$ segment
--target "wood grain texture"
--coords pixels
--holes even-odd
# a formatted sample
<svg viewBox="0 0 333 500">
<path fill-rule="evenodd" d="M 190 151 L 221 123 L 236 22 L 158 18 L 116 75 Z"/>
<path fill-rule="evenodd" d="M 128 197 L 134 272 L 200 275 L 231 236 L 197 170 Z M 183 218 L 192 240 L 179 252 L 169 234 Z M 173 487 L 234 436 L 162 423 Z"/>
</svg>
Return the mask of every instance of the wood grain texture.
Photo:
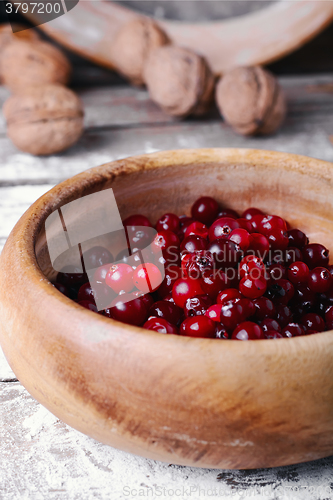
<svg viewBox="0 0 333 500">
<path fill-rule="evenodd" d="M 332 164 L 297 156 L 259 151 L 231 150 L 202 150 L 170 152 L 122 160 L 82 174 L 58 186 L 32 206 L 14 229 L 1 256 L 0 273 L 1 342 L 12 367 L 29 392 L 61 419 L 83 432 L 113 446 L 151 458 L 179 464 L 221 468 L 251 468 L 281 465 L 315 459 L 332 453 L 333 368 L 332 364 L 333 336 L 331 332 L 301 338 L 254 342 L 220 342 L 161 335 L 117 323 L 84 310 L 58 293 L 43 276 L 35 260 L 34 247 L 38 231 L 47 215 L 60 205 L 103 186 L 113 187 L 123 217 L 137 210 L 157 217 L 170 207 L 179 213 L 187 210 L 195 197 L 208 191 L 222 202 L 239 209 L 254 205 L 282 216 L 331 248 L 333 244 L 333 187 Z"/>
<path fill-rule="evenodd" d="M 214 73 L 219 74 L 231 67 L 241 65 L 263 64 L 279 58 L 302 45 L 330 23 L 333 17 L 333 7 L 331 2 L 321 1 L 311 2 L 300 0 L 296 2 L 285 1 L 275 2 L 266 8 L 256 12 L 226 20 L 193 24 L 174 21 L 160 21 L 161 25 L 166 31 L 172 41 L 181 46 L 188 47 L 205 56 Z M 83 1 L 67 14 L 41 26 L 46 33 L 73 50 L 102 65 L 113 67 L 110 47 L 117 31 L 125 23 L 139 15 L 119 4 L 103 1 Z"/>
</svg>

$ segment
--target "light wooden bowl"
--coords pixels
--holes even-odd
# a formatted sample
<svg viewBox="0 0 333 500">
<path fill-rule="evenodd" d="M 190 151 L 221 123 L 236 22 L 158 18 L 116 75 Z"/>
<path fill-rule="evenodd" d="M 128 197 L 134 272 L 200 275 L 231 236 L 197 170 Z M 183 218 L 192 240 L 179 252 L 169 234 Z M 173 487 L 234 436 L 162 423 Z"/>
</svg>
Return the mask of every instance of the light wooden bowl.
<svg viewBox="0 0 333 500">
<path fill-rule="evenodd" d="M 252 205 L 280 215 L 307 232 L 312 241 L 320 241 L 333 249 L 333 164 L 299 156 L 262 151 L 229 149 L 195 150 L 164 152 L 121 160 L 90 170 L 62 183 L 43 196 L 24 214 L 11 233 L 0 258 L 0 296 L 1 344 L 13 370 L 29 392 L 59 418 L 84 433 L 112 446 L 147 457 L 177 464 L 218 468 L 250 468 L 280 466 L 324 457 L 333 453 L 333 331 L 291 339 L 240 342 L 187 338 L 156 333 L 118 323 L 84 309 L 59 293 L 41 271 L 47 260 L 43 238 L 43 228 L 46 217 L 58 207 L 83 195 L 108 187 L 113 187 L 122 217 L 138 212 L 156 218 L 166 211 L 187 212 L 196 197 L 206 194 L 216 197 L 222 204 L 241 210 Z"/>
</svg>

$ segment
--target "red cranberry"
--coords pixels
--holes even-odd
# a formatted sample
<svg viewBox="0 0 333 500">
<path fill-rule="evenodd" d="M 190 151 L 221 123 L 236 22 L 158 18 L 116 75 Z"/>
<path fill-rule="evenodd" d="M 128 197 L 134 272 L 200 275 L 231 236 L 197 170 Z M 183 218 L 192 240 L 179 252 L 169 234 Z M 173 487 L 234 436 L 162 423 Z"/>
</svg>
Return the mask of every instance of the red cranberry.
<svg viewBox="0 0 333 500">
<path fill-rule="evenodd" d="M 105 280 L 106 276 L 110 269 L 112 265 L 113 264 L 106 264 L 96 269 L 96 270 L 93 277 L 93 281 L 96 282 L 101 283 L 105 283 Z"/>
<path fill-rule="evenodd" d="M 252 220 L 255 215 L 260 215 L 264 216 L 265 214 L 260 210 L 256 208 L 252 207 L 244 211 L 242 215 L 242 218 L 244 218 L 248 220 Z"/>
<path fill-rule="evenodd" d="M 329 330 L 333 329 L 333 307 L 332 305 L 328 307 L 325 313 L 325 317 L 326 325 Z"/>
<path fill-rule="evenodd" d="M 57 280 L 56 278 L 57 283 L 64 285 L 70 288 L 71 287 L 81 286 L 83 283 L 87 282 L 87 277 L 86 273 L 83 273 L 81 269 L 76 266 L 72 265 L 67 265 L 61 269 L 61 270 L 57 275 Z"/>
<path fill-rule="evenodd" d="M 287 231 L 287 235 L 289 240 L 289 246 L 294 247 L 301 249 L 309 243 L 309 241 L 306 235 L 301 231 L 297 229 L 292 229 Z"/>
<path fill-rule="evenodd" d="M 70 291 L 65 285 L 55 282 L 53 285 L 59 292 L 68 297 L 70 297 L 71 296 Z"/>
<path fill-rule="evenodd" d="M 308 265 L 309 269 L 313 269 L 317 267 L 327 267 L 329 260 L 329 251 L 323 245 L 314 243 L 306 245 L 303 249 L 303 258 L 304 262 Z"/>
<path fill-rule="evenodd" d="M 105 248 L 100 246 L 95 246 L 90 249 L 84 252 L 82 256 L 85 268 L 87 270 L 93 269 L 104 265 L 110 263 L 114 261 L 113 255 Z"/>
<path fill-rule="evenodd" d="M 230 233 L 229 237 L 229 241 L 230 240 L 237 244 L 243 252 L 246 252 L 250 245 L 250 234 L 245 229 L 239 228 L 234 230 Z"/>
<path fill-rule="evenodd" d="M 266 339 L 278 339 L 283 338 L 282 334 L 278 332 L 273 330 L 270 330 L 264 333 L 265 340 Z"/>
<path fill-rule="evenodd" d="M 183 308 L 188 298 L 194 297 L 194 296 L 203 294 L 202 288 L 201 288 L 199 280 L 194 280 L 190 278 L 180 278 L 173 284 L 172 294 L 175 304 L 180 307 Z"/>
<path fill-rule="evenodd" d="M 205 239 L 208 237 L 208 229 L 206 225 L 196 221 L 189 225 L 185 233 L 185 237 L 187 237 L 191 235 L 193 235 L 201 237 Z"/>
<path fill-rule="evenodd" d="M 94 312 L 98 312 L 96 305 L 90 301 L 84 300 L 80 301 L 79 300 L 78 304 L 87 309 Z"/>
<path fill-rule="evenodd" d="M 247 321 L 238 325 L 235 329 L 232 334 L 232 339 L 239 340 L 255 340 L 262 339 L 264 338 L 264 334 L 260 326 L 255 323 L 248 321 Z"/>
<path fill-rule="evenodd" d="M 313 313 L 309 313 L 307 314 L 301 318 L 301 323 L 306 331 L 309 330 L 315 330 L 318 332 L 324 331 L 325 329 L 325 323 L 321 316 L 317 314 Z"/>
<path fill-rule="evenodd" d="M 299 336 L 304 335 L 304 329 L 297 323 L 289 323 L 282 331 L 281 333 L 283 337 L 289 337 L 287 338 L 295 337 Z"/>
<path fill-rule="evenodd" d="M 191 214 L 194 219 L 204 224 L 209 225 L 215 220 L 218 214 L 219 210 L 219 206 L 217 202 L 213 198 L 209 197 L 201 197 L 194 203 L 191 209 Z"/>
<path fill-rule="evenodd" d="M 156 235 L 151 245 L 153 253 L 158 253 L 161 249 L 163 252 L 168 250 L 171 247 L 179 251 L 179 246 L 180 244 L 178 236 L 169 230 L 160 230 Z"/>
<path fill-rule="evenodd" d="M 292 313 L 289 307 L 283 304 L 278 304 L 274 307 L 276 307 L 276 319 L 279 324 L 283 328 L 289 323 L 292 321 Z"/>
<path fill-rule="evenodd" d="M 217 219 L 211 226 L 209 230 L 209 240 L 212 241 L 222 238 L 225 238 L 229 236 L 233 230 L 240 228 L 238 221 L 232 218 L 226 217 L 222 217 L 224 218 Z"/>
<path fill-rule="evenodd" d="M 204 315 L 209 307 L 213 304 L 213 299 L 206 294 L 202 294 L 200 295 L 188 298 L 185 303 L 184 308 L 185 317 L 190 317 L 198 315 Z"/>
<path fill-rule="evenodd" d="M 268 215 L 263 218 L 259 224 L 259 228 L 262 233 L 266 235 L 268 235 L 277 230 L 282 230 L 280 231 L 285 232 L 287 231 L 287 227 L 286 223 L 281 217 L 274 215 Z"/>
<path fill-rule="evenodd" d="M 311 290 L 316 293 L 325 293 L 330 289 L 333 282 L 333 278 L 330 272 L 326 268 L 322 267 L 316 267 L 310 271 L 308 285 Z"/>
<path fill-rule="evenodd" d="M 217 297 L 217 304 L 222 304 L 222 305 L 230 301 L 238 300 L 242 298 L 242 296 L 239 290 L 235 288 L 229 288 L 220 292 Z"/>
<path fill-rule="evenodd" d="M 285 253 L 285 257 L 284 259 L 286 266 L 290 266 L 291 264 L 296 262 L 298 261 L 302 261 L 302 257 L 303 258 L 301 250 L 296 247 L 290 247 L 286 249 Z"/>
<path fill-rule="evenodd" d="M 207 294 L 214 299 L 215 299 L 218 294 L 223 290 L 228 287 L 228 280 L 225 274 L 221 270 L 217 270 L 209 271 L 203 271 L 202 277 L 200 282 L 203 292 Z"/>
<path fill-rule="evenodd" d="M 247 277 L 251 279 L 257 279 L 265 277 L 266 268 L 261 258 L 253 255 L 248 255 L 243 258 L 240 263 L 239 268 L 239 274 L 241 278 Z"/>
<path fill-rule="evenodd" d="M 260 321 L 266 318 L 273 318 L 275 315 L 275 307 L 272 301 L 269 299 L 265 297 L 261 297 L 259 298 L 258 298 L 253 301 L 255 308 L 255 318 Z"/>
<path fill-rule="evenodd" d="M 289 266 L 287 273 L 288 279 L 294 284 L 307 284 L 309 276 L 309 269 L 307 265 L 303 262 L 301 261 L 297 261 L 295 262 Z"/>
<path fill-rule="evenodd" d="M 133 294 L 134 297 L 141 298 L 142 301 L 145 305 L 148 311 L 153 304 L 154 304 L 154 300 L 153 296 L 149 293 L 144 294 L 143 292 L 139 291 L 134 291 Z"/>
<path fill-rule="evenodd" d="M 278 228 L 273 230 L 269 233 L 265 235 L 267 236 L 272 250 L 284 250 L 287 248 L 289 240 L 286 232 Z"/>
<path fill-rule="evenodd" d="M 134 289 L 133 278 L 133 270 L 131 266 L 127 264 L 115 264 L 110 267 L 105 279 L 105 283 L 113 290 L 117 293 L 119 293 L 122 291 L 129 292 Z"/>
<path fill-rule="evenodd" d="M 253 232 L 261 232 L 261 222 L 265 219 L 266 215 L 262 214 L 255 214 L 250 220 L 250 221 L 252 225 Z"/>
<path fill-rule="evenodd" d="M 106 315 L 110 316 L 114 319 L 119 321 L 125 323 L 132 325 L 140 326 L 144 324 L 147 318 L 147 308 L 144 301 L 141 297 L 136 297 L 134 294 L 126 293 L 119 296 L 111 302 L 111 307 Z"/>
<path fill-rule="evenodd" d="M 253 228 L 251 222 L 248 220 L 244 218 L 239 218 L 238 220 L 237 218 L 238 225 L 239 223 L 240 228 L 245 229 L 248 233 L 252 233 L 253 232 Z"/>
<path fill-rule="evenodd" d="M 172 324 L 177 326 L 183 318 L 183 310 L 174 304 L 174 303 L 163 300 L 155 302 L 149 309 L 148 312 L 148 317 L 152 316 L 162 318 Z"/>
<path fill-rule="evenodd" d="M 241 252 L 238 246 L 233 242 L 229 240 L 225 239 L 220 239 L 211 242 L 208 247 L 207 250 L 213 254 L 216 264 L 218 268 L 232 268 L 236 266 L 239 261 L 241 257 Z"/>
<path fill-rule="evenodd" d="M 169 230 L 176 233 L 179 231 L 180 227 L 180 222 L 178 216 L 172 213 L 166 213 L 158 220 L 156 224 L 156 228 L 158 232 L 164 230 Z"/>
<path fill-rule="evenodd" d="M 276 281 L 282 279 L 286 279 L 287 277 L 287 272 L 284 266 L 280 264 L 272 263 L 266 266 L 266 274 L 270 281 L 271 282 Z"/>
<path fill-rule="evenodd" d="M 214 259 L 212 255 L 209 251 L 202 250 L 194 253 L 189 254 L 185 254 L 182 259 L 181 265 L 184 276 L 187 276 L 196 279 L 200 278 L 205 272 L 211 272 L 214 268 Z"/>
<path fill-rule="evenodd" d="M 289 280 L 281 279 L 270 285 L 269 289 L 267 291 L 267 295 L 270 299 L 276 303 L 284 304 L 286 305 L 293 298 L 295 291 L 293 284 Z"/>
<path fill-rule="evenodd" d="M 207 241 L 203 238 L 198 236 L 192 235 L 189 236 L 184 238 L 184 239 L 181 244 L 181 251 L 184 252 L 193 253 L 200 250 L 205 250 L 207 246 Z"/>
<path fill-rule="evenodd" d="M 263 235 L 259 233 L 250 233 L 250 238 L 249 251 L 253 252 L 254 254 L 264 260 L 268 254 L 270 249 L 269 242 L 266 236 Z"/>
<path fill-rule="evenodd" d="M 184 239 L 185 233 L 187 229 L 194 221 L 195 220 L 191 217 L 184 216 L 180 216 L 179 219 L 180 224 L 180 228 L 178 232 L 177 233 L 178 236 L 180 241 L 181 241 Z"/>
<path fill-rule="evenodd" d="M 210 306 L 204 314 L 212 320 L 220 323 L 221 314 L 222 306 L 221 304 L 215 304 L 211 306 Z"/>
<path fill-rule="evenodd" d="M 152 227 L 152 225 L 147 217 L 144 216 L 139 214 L 138 214 L 127 217 L 123 222 L 123 226 L 143 226 Z"/>
<path fill-rule="evenodd" d="M 89 301 L 93 303 L 97 303 L 99 309 L 104 309 L 110 306 L 111 302 L 113 301 L 116 296 L 115 292 L 109 287 L 104 284 L 100 283 L 93 283 L 93 287 L 88 281 L 79 288 L 77 300 L 80 301 Z"/>
<path fill-rule="evenodd" d="M 255 299 L 261 296 L 266 292 L 267 284 L 266 280 L 261 277 L 256 279 L 252 279 L 246 276 L 240 280 L 239 288 L 240 292 L 246 297 L 251 299 Z"/>
<path fill-rule="evenodd" d="M 218 339 L 226 340 L 230 338 L 230 336 L 229 334 L 222 324 L 222 323 L 215 322 L 215 337 Z"/>
<path fill-rule="evenodd" d="M 146 263 L 138 266 L 133 273 L 133 282 L 136 287 L 144 293 L 152 292 L 156 290 L 160 285 L 163 281 L 161 273 L 157 266 L 151 263 Z"/>
<path fill-rule="evenodd" d="M 236 219 L 240 218 L 239 217 L 239 215 L 235 210 L 226 208 L 222 208 L 219 212 L 216 218 L 228 217 Z"/>
<path fill-rule="evenodd" d="M 271 318 L 265 318 L 260 324 L 261 327 L 264 332 L 266 333 L 270 331 L 272 331 L 281 332 L 281 328 L 279 324 L 275 319 Z"/>
<path fill-rule="evenodd" d="M 233 331 L 238 324 L 246 320 L 252 316 L 254 312 L 254 308 L 252 302 L 245 298 L 235 301 L 231 301 L 222 305 L 221 312 L 220 321 L 228 331 Z"/>
<path fill-rule="evenodd" d="M 182 272 L 180 267 L 174 265 L 170 265 L 165 268 L 165 276 L 163 281 L 158 289 L 158 295 L 163 299 L 171 292 L 174 284 L 182 275 Z"/>
<path fill-rule="evenodd" d="M 215 322 L 210 319 L 206 316 L 194 316 L 196 317 L 187 318 L 182 324 L 180 328 L 180 334 L 191 337 L 211 338 L 215 338 L 216 332 Z"/>
<path fill-rule="evenodd" d="M 160 317 L 151 317 L 144 323 L 143 328 L 165 334 L 178 334 L 178 330 L 176 326 L 172 324 L 165 319 Z"/>
</svg>

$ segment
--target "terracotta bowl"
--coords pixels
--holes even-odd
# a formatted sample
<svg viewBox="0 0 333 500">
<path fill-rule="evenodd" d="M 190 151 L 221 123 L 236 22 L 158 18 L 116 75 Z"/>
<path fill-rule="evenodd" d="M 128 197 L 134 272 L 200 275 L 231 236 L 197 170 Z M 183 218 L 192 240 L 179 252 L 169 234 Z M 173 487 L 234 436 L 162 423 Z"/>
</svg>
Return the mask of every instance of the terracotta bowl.
<svg viewBox="0 0 333 500">
<path fill-rule="evenodd" d="M 333 250 L 333 164 L 294 155 L 262 151 L 229 149 L 203 149 L 166 152 L 125 159 L 94 168 L 58 185 L 38 200 L 23 216 L 12 231 L 1 256 L 0 267 L 0 296 L 1 344 L 12 368 L 22 383 L 35 398 L 66 423 L 102 442 L 132 453 L 176 464 L 218 468 L 250 468 L 278 466 L 316 459 L 333 454 L 333 331 L 291 339 L 240 342 L 187 338 L 160 334 L 116 322 L 84 309 L 59 293 L 42 272 L 47 260 L 43 230 L 45 219 L 56 208 L 81 196 L 110 186 L 114 190 L 122 217 L 139 212 L 156 219 L 164 212 L 172 210 L 179 214 L 188 212 L 193 201 L 200 195 L 213 195 L 224 205 L 240 210 L 252 205 L 279 215 L 305 231 L 313 242 L 320 241 Z"/>
</svg>

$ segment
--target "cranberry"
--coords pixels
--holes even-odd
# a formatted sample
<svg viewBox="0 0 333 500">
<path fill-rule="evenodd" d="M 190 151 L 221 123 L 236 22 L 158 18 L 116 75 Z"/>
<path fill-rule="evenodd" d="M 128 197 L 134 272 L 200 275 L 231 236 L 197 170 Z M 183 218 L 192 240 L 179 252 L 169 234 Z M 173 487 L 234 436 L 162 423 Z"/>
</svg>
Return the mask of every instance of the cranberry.
<svg viewBox="0 0 333 500">
<path fill-rule="evenodd" d="M 144 216 L 139 214 L 135 214 L 126 218 L 123 222 L 123 226 L 141 226 L 152 227 L 152 225 L 147 217 Z"/>
<path fill-rule="evenodd" d="M 238 220 L 237 218 L 238 225 L 239 223 L 240 228 L 245 229 L 248 233 L 252 233 L 253 232 L 253 228 L 251 222 L 248 220 L 244 218 L 239 218 Z"/>
<path fill-rule="evenodd" d="M 71 287 L 81 286 L 83 283 L 87 282 L 87 277 L 86 273 L 83 273 L 81 269 L 74 265 L 67 265 L 61 269 L 61 270 L 57 275 L 57 280 L 56 278 L 57 283 L 64 285 L 70 288 Z"/>
<path fill-rule="evenodd" d="M 294 284 L 305 284 L 308 282 L 309 274 L 309 269 L 307 265 L 303 262 L 301 261 L 297 261 L 295 262 L 289 266 L 287 273 L 288 279 Z"/>
<path fill-rule="evenodd" d="M 207 246 L 207 241 L 203 238 L 195 235 L 191 235 L 189 236 L 184 238 L 184 239 L 181 244 L 181 251 L 184 252 L 193 253 L 200 250 L 205 250 Z"/>
<path fill-rule="evenodd" d="M 154 303 L 154 299 L 153 296 L 149 293 L 144 293 L 140 291 L 134 291 L 132 293 L 134 297 L 141 298 L 142 301 L 145 305 L 147 310 L 147 312 Z"/>
<path fill-rule="evenodd" d="M 306 331 L 309 330 L 315 330 L 318 332 L 324 331 L 325 329 L 325 323 L 321 316 L 317 314 L 313 313 L 309 313 L 307 314 L 301 318 L 301 323 Z"/>
<path fill-rule="evenodd" d="M 250 220 L 252 227 L 253 232 L 261 232 L 260 228 L 261 226 L 261 222 L 265 219 L 266 215 L 262 214 L 255 214 Z"/>
<path fill-rule="evenodd" d="M 68 297 L 70 297 L 71 296 L 70 289 L 64 285 L 60 283 L 55 282 L 53 285 L 59 292 Z"/>
<path fill-rule="evenodd" d="M 269 233 L 265 235 L 267 236 L 272 250 L 284 250 L 287 248 L 289 240 L 286 232 L 278 228 L 273 230 Z"/>
<path fill-rule="evenodd" d="M 222 305 L 230 301 L 238 300 L 242 298 L 242 296 L 239 290 L 235 288 L 229 288 L 220 292 L 217 297 L 217 304 L 222 304 Z"/>
<path fill-rule="evenodd" d="M 136 297 L 134 294 L 126 293 L 119 296 L 111 302 L 111 307 L 106 315 L 110 315 L 113 319 L 132 325 L 140 326 L 144 324 L 147 318 L 147 308 L 144 301 L 141 297 Z"/>
<path fill-rule="evenodd" d="M 202 273 L 213 271 L 215 262 L 211 253 L 205 250 L 201 250 L 194 253 L 188 254 L 183 255 L 181 265 L 184 276 L 190 277 L 194 279 L 199 278 L 204 274 Z"/>
<path fill-rule="evenodd" d="M 230 336 L 229 334 L 222 324 L 222 323 L 215 322 L 215 336 L 218 340 L 219 339 L 225 340 L 230 338 Z"/>
<path fill-rule="evenodd" d="M 218 294 L 223 290 L 228 287 L 228 280 L 225 274 L 221 270 L 217 270 L 211 271 L 208 270 L 203 272 L 201 281 L 200 282 L 203 292 L 207 294 L 214 299 L 215 299 Z"/>
<path fill-rule="evenodd" d="M 185 317 L 190 317 L 200 315 L 204 315 L 209 307 L 213 304 L 213 300 L 206 294 L 203 294 L 188 298 L 185 303 L 184 308 Z"/>
<path fill-rule="evenodd" d="M 270 263 L 272 264 L 266 265 L 266 274 L 270 281 L 276 281 L 282 279 L 286 279 L 287 277 L 287 272 L 285 268 L 280 264 L 274 263 Z"/>
<path fill-rule="evenodd" d="M 221 322 L 228 331 L 233 331 L 238 324 L 246 320 L 252 316 L 254 312 L 254 307 L 250 300 L 245 298 L 235 301 L 230 301 L 224 304 L 222 304 L 220 320 Z"/>
<path fill-rule="evenodd" d="M 79 301 L 78 304 L 87 309 L 94 312 L 98 312 L 96 305 L 90 301 L 86 300 L 81 300 L 83 301 Z"/>
<path fill-rule="evenodd" d="M 249 251 L 254 253 L 257 256 L 264 260 L 268 254 L 270 249 L 269 242 L 266 236 L 263 235 L 259 233 L 251 233 L 250 236 Z"/>
<path fill-rule="evenodd" d="M 253 301 L 255 308 L 255 318 L 258 320 L 262 320 L 266 318 L 273 318 L 275 315 L 275 307 L 272 301 L 269 299 L 265 297 L 262 297 L 258 298 Z"/>
<path fill-rule="evenodd" d="M 191 214 L 194 219 L 204 224 L 209 225 L 215 220 L 218 214 L 219 210 L 219 206 L 217 202 L 213 198 L 209 197 L 201 197 L 194 203 L 191 209 Z"/>
<path fill-rule="evenodd" d="M 301 250 L 296 247 L 288 247 L 285 252 L 285 256 L 284 260 L 286 265 L 289 266 L 293 263 L 298 261 L 302 261 L 302 254 Z"/>
<path fill-rule="evenodd" d="M 180 328 L 180 334 L 185 336 L 207 338 L 215 338 L 216 332 L 215 322 L 210 319 L 206 316 L 194 316 L 196 317 L 187 318 L 182 324 Z"/>
<path fill-rule="evenodd" d="M 333 278 L 330 272 L 326 268 L 322 267 L 316 267 L 310 271 L 308 285 L 310 289 L 314 292 L 319 293 L 325 293 L 330 289 L 333 282 Z"/>
<path fill-rule="evenodd" d="M 95 246 L 90 249 L 84 252 L 82 256 L 85 268 L 87 270 L 93 269 L 104 265 L 110 263 L 114 261 L 113 255 L 105 248 L 100 246 Z"/>
<path fill-rule="evenodd" d="M 224 268 L 235 267 L 239 261 L 241 257 L 241 252 L 238 246 L 233 242 L 229 240 L 225 239 L 219 239 L 211 242 L 208 246 L 207 250 L 211 252 L 214 256 L 215 261 L 218 268 Z"/>
<path fill-rule="evenodd" d="M 325 313 L 325 317 L 326 325 L 329 330 L 333 329 L 333 307 L 332 305 L 328 307 Z"/>
<path fill-rule="evenodd" d="M 284 304 L 286 305 L 293 298 L 295 291 L 293 284 L 289 280 L 281 279 L 275 282 L 271 285 L 267 291 L 267 296 L 276 303 Z"/>
<path fill-rule="evenodd" d="M 164 230 L 169 230 L 176 233 L 179 231 L 180 227 L 180 222 L 178 216 L 172 213 L 166 213 L 158 220 L 156 224 L 156 228 L 158 232 Z"/>
<path fill-rule="evenodd" d="M 327 267 L 329 260 L 329 251 L 323 245 L 314 243 L 306 245 L 303 249 L 303 261 L 308 265 L 309 269 L 313 269 L 316 267 Z"/>
<path fill-rule="evenodd" d="M 122 291 L 129 292 L 134 289 L 133 278 L 133 270 L 131 266 L 127 264 L 115 264 L 110 267 L 105 279 L 105 283 L 117 293 L 119 293 Z"/>
<path fill-rule="evenodd" d="M 283 328 L 289 323 L 292 321 L 292 314 L 291 309 L 287 306 L 283 304 L 278 304 L 274 307 L 276 307 L 276 319 L 279 324 Z"/>
<path fill-rule="evenodd" d="M 161 273 L 157 266 L 151 263 L 146 263 L 138 266 L 133 273 L 133 282 L 136 287 L 144 293 L 152 292 L 156 290 L 160 285 L 163 281 Z"/>
<path fill-rule="evenodd" d="M 185 304 L 187 299 L 195 296 L 203 294 L 200 284 L 199 280 L 194 280 L 190 278 L 180 278 L 173 284 L 172 294 L 175 304 L 180 307 L 183 308 Z"/>
<path fill-rule="evenodd" d="M 184 216 L 180 216 L 179 219 L 180 224 L 180 228 L 178 232 L 177 233 L 178 236 L 180 241 L 181 241 L 184 239 L 185 233 L 187 229 L 194 221 L 195 220 L 191 217 Z"/>
<path fill-rule="evenodd" d="M 174 265 L 170 265 L 165 268 L 165 276 L 163 281 L 158 289 L 158 294 L 162 299 L 166 297 L 172 290 L 174 283 L 182 276 L 182 272 L 180 267 Z"/>
<path fill-rule="evenodd" d="M 216 218 L 228 217 L 232 218 L 237 219 L 239 218 L 239 214 L 234 210 L 229 208 L 222 208 L 219 212 Z"/>
<path fill-rule="evenodd" d="M 250 234 L 245 229 L 239 228 L 234 230 L 230 233 L 229 237 L 229 241 L 230 240 L 237 244 L 243 252 L 246 252 L 250 245 Z"/>
<path fill-rule="evenodd" d="M 169 302 L 165 300 L 159 300 L 152 304 L 148 310 L 148 317 L 153 316 L 159 317 L 164 319 L 173 325 L 179 325 L 179 324 L 183 318 L 184 314 L 182 309 L 172 302 Z"/>
<path fill-rule="evenodd" d="M 222 306 L 221 304 L 215 304 L 211 306 L 210 306 L 204 314 L 212 320 L 220 323 L 221 314 Z"/>
<path fill-rule="evenodd" d="M 240 228 L 238 221 L 232 218 L 226 217 L 222 217 L 224 218 L 217 219 L 211 226 L 209 230 L 209 240 L 212 241 L 222 238 L 225 238 L 229 236 L 233 230 Z"/>
<path fill-rule="evenodd" d="M 246 276 L 241 279 L 239 286 L 239 291 L 246 297 L 251 299 L 255 299 L 261 296 L 266 292 L 267 284 L 266 280 L 261 277 L 252 279 Z"/>
<path fill-rule="evenodd" d="M 286 223 L 281 217 L 274 215 L 268 215 L 263 218 L 259 224 L 259 228 L 262 233 L 266 235 L 268 235 L 277 230 L 282 230 L 280 231 L 285 232 L 287 231 L 287 227 Z"/>
<path fill-rule="evenodd" d="M 185 233 L 185 237 L 187 237 L 191 235 L 193 235 L 201 237 L 205 239 L 208 237 L 208 229 L 206 225 L 196 221 L 189 225 Z"/>
<path fill-rule="evenodd" d="M 112 264 L 109 263 L 102 266 L 97 269 L 96 270 L 93 277 L 93 281 L 96 282 L 101 283 L 105 283 L 105 280 L 106 276 L 110 269 L 112 265 Z M 121 259 L 117 259 L 117 261 L 119 260 Z"/>
<path fill-rule="evenodd" d="M 287 231 L 287 235 L 289 240 L 289 246 L 296 247 L 300 249 L 301 249 L 309 243 L 309 241 L 306 235 L 301 231 L 297 229 L 292 229 Z"/>
<path fill-rule="evenodd" d="M 297 323 L 289 323 L 282 331 L 281 333 L 283 337 L 290 337 L 288 338 L 304 335 L 304 330 L 302 326 Z"/>
<path fill-rule="evenodd" d="M 260 326 L 255 323 L 248 321 L 247 321 L 238 325 L 235 329 L 232 334 L 232 339 L 239 340 L 254 340 L 263 339 L 264 335 L 263 331 Z"/>
<path fill-rule="evenodd" d="M 165 319 L 160 317 L 151 317 L 144 323 L 143 328 L 165 334 L 178 334 L 178 330 L 176 326 L 172 324 Z"/>
<path fill-rule="evenodd" d="M 265 318 L 261 323 L 260 325 L 263 331 L 266 333 L 269 331 L 274 331 L 281 332 L 281 328 L 279 324 L 275 319 L 271 318 Z"/>
<path fill-rule="evenodd" d="M 157 253 L 161 250 L 166 252 L 169 248 L 173 248 L 179 251 L 179 246 L 180 244 L 178 236 L 169 230 L 160 230 L 156 235 L 151 245 L 153 253 Z"/>
<path fill-rule="evenodd" d="M 114 291 L 109 287 L 103 283 L 93 283 L 93 287 L 88 281 L 79 288 L 77 300 L 80 301 L 89 301 L 93 303 L 97 303 L 98 309 L 104 309 L 110 306 L 116 295 Z"/>
<path fill-rule="evenodd" d="M 239 268 L 239 274 L 241 278 L 246 277 L 252 279 L 256 279 L 263 278 L 265 275 L 266 269 L 264 264 L 261 258 L 253 255 L 248 255 L 243 258 L 240 263 Z"/>
<path fill-rule="evenodd" d="M 260 210 L 256 208 L 250 208 L 246 210 L 245 210 L 242 215 L 242 218 L 244 218 L 251 221 L 255 215 L 260 215 L 264 216 L 265 214 Z"/>
<path fill-rule="evenodd" d="M 270 330 L 264 333 L 265 340 L 266 339 L 278 339 L 283 338 L 282 334 L 278 332 L 273 330 Z"/>
</svg>

